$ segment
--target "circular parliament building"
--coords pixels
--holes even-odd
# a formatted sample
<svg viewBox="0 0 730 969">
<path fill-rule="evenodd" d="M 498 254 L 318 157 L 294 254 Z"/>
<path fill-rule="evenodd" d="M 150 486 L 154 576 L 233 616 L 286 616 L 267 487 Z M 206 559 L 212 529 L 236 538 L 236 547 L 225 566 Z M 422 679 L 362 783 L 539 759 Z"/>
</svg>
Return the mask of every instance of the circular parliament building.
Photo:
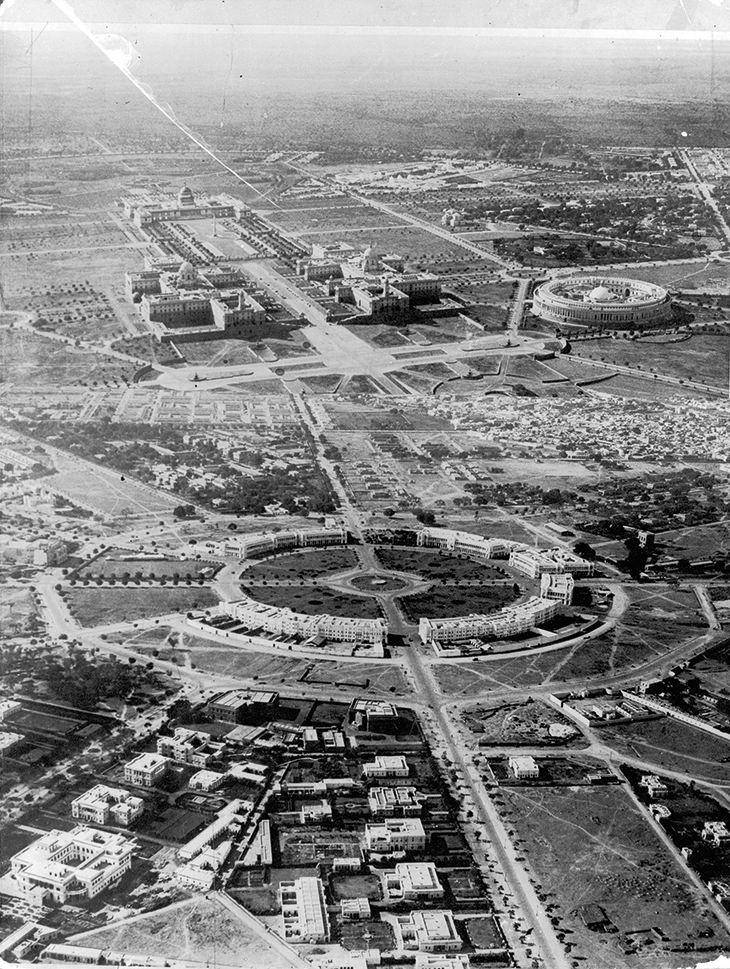
<svg viewBox="0 0 730 969">
<path fill-rule="evenodd" d="M 672 317 L 671 299 L 667 291 L 657 285 L 642 281 L 626 278 L 589 276 L 570 276 L 555 278 L 539 286 L 535 291 L 532 312 L 541 319 L 561 324 L 595 325 L 618 329 L 658 325 Z"/>
</svg>

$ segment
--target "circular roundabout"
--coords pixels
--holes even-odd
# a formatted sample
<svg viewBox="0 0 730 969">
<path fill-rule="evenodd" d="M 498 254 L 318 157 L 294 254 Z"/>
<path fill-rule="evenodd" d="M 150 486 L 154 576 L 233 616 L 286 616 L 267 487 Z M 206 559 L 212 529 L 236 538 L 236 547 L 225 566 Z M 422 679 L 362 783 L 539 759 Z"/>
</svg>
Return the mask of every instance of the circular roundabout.
<svg viewBox="0 0 730 969">
<path fill-rule="evenodd" d="M 406 590 L 413 584 L 406 579 L 398 576 L 383 575 L 379 573 L 368 574 L 366 573 L 352 578 L 347 581 L 347 585 L 356 590 L 364 592 L 381 593 L 387 593 Z"/>
<path fill-rule="evenodd" d="M 386 645 L 407 640 L 432 648 L 438 657 L 477 655 L 493 649 L 505 651 L 521 650 L 546 637 L 558 640 L 572 634 L 575 620 L 564 615 L 564 607 L 571 605 L 575 575 L 592 575 L 593 564 L 562 548 L 543 551 L 521 543 L 439 528 L 413 529 L 405 543 L 400 533 L 396 542 L 389 531 L 369 533 L 364 544 L 350 544 L 345 528 L 242 537 L 226 544 L 225 552 L 245 562 L 241 576 L 243 597 L 220 605 L 217 616 L 199 620 L 225 638 L 237 638 L 294 651 L 322 651 L 384 658 Z M 393 553 L 403 556 L 402 571 L 393 570 Z"/>
</svg>

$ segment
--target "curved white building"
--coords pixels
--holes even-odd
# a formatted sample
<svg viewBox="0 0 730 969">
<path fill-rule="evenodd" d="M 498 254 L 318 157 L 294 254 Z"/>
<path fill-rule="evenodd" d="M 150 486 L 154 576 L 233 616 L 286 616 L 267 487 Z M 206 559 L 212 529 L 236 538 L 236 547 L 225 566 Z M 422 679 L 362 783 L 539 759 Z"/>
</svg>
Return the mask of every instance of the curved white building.
<svg viewBox="0 0 730 969">
<path fill-rule="evenodd" d="M 552 279 L 537 288 L 534 295 L 532 313 L 542 319 L 556 323 L 571 323 L 585 325 L 599 325 L 619 329 L 655 325 L 668 319 L 672 312 L 670 295 L 662 287 L 643 281 L 626 278 L 595 276 L 571 276 Z"/>
</svg>

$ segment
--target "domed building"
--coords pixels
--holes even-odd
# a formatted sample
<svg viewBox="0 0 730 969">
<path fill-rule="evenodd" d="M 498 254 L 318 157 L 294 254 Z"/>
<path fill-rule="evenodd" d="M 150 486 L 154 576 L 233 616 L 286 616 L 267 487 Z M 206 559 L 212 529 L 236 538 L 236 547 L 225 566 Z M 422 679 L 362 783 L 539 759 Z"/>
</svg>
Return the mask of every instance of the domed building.
<svg viewBox="0 0 730 969">
<path fill-rule="evenodd" d="M 178 202 L 181 207 L 186 208 L 195 206 L 195 198 L 191 189 L 185 184 L 178 194 Z"/>
<path fill-rule="evenodd" d="M 657 326 L 671 318 L 672 314 L 671 298 L 666 290 L 659 286 L 643 281 L 616 277 L 571 276 L 556 278 L 543 284 L 536 289 L 533 300 L 532 314 L 551 323 L 593 326 L 603 326 L 610 329 L 627 329 Z"/>
</svg>

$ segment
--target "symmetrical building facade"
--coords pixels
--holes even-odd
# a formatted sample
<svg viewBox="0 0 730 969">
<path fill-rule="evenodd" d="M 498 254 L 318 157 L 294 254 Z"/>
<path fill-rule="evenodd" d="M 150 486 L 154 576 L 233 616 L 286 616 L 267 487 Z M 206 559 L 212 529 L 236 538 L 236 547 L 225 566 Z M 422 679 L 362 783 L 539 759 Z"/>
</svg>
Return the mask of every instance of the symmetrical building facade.
<svg viewBox="0 0 730 969">
<path fill-rule="evenodd" d="M 65 904 L 94 897 L 112 885 L 116 884 L 131 867 L 135 843 L 119 834 L 105 832 L 79 825 L 67 832 L 50 831 L 16 854 L 11 860 L 11 874 L 24 898 L 41 905 L 50 902 Z"/>
<path fill-rule="evenodd" d="M 662 287 L 643 281 L 625 278 L 590 276 L 557 277 L 536 288 L 533 301 L 533 314 L 544 320 L 560 324 L 576 324 L 621 329 L 657 325 L 670 319 L 672 315 L 671 297 Z"/>
</svg>

